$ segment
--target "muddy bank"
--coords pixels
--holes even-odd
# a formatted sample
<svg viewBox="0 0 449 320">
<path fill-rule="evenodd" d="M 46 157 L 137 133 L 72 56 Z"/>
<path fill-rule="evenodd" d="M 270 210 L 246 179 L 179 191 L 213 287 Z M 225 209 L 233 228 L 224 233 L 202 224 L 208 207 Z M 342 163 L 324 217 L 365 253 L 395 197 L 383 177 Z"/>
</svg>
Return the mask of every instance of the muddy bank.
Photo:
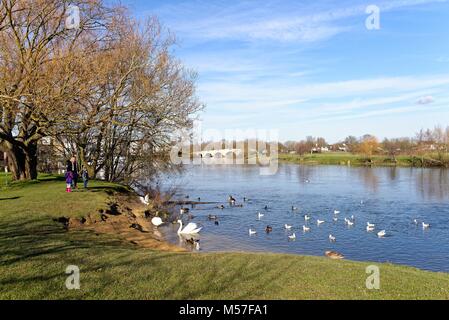
<svg viewBox="0 0 449 320">
<path fill-rule="evenodd" d="M 161 251 L 178 252 L 187 252 L 184 248 L 168 243 L 151 223 L 151 219 L 159 213 L 150 209 L 138 201 L 138 197 L 134 194 L 128 195 L 112 195 L 107 207 L 103 209 L 99 209 L 98 212 L 92 213 L 80 218 L 71 218 L 61 217 L 55 221 L 63 224 L 68 231 L 79 230 L 88 230 L 98 234 L 104 234 L 113 235 L 121 239 L 125 242 L 131 243 L 137 246 Z"/>
</svg>

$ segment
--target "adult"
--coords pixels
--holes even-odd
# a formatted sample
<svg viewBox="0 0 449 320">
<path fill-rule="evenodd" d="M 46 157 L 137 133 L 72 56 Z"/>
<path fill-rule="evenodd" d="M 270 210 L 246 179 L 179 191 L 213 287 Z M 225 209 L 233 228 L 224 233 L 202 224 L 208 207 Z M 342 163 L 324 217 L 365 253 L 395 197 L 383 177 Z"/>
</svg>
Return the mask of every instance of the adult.
<svg viewBox="0 0 449 320">
<path fill-rule="evenodd" d="M 75 188 L 77 188 L 78 176 L 79 178 L 78 170 L 78 166 L 77 162 L 76 157 L 77 156 L 73 155 L 67 164 L 67 172 L 71 172 L 73 177 L 72 183 L 72 187 Z"/>
</svg>

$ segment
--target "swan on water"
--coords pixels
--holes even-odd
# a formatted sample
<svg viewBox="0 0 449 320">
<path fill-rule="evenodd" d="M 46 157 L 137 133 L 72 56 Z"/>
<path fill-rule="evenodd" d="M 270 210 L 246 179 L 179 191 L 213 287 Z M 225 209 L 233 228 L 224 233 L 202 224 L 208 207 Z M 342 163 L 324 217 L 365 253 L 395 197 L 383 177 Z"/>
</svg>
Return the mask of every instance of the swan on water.
<svg viewBox="0 0 449 320">
<path fill-rule="evenodd" d="M 258 215 L 258 219 L 262 219 L 260 218 L 264 217 L 264 214 L 263 214 L 259 212 Z"/>
<path fill-rule="evenodd" d="M 295 240 L 296 238 L 296 234 L 294 233 L 291 235 L 287 237 L 291 240 Z"/>
<path fill-rule="evenodd" d="M 371 224 L 370 222 L 367 222 L 367 226 L 370 228 L 375 228 L 375 224 Z"/>
<path fill-rule="evenodd" d="M 257 231 L 250 229 L 249 230 L 249 234 L 250 236 L 253 235 L 257 234 Z"/>
<path fill-rule="evenodd" d="M 305 221 L 309 221 L 311 219 L 310 216 L 306 215 L 304 217 Z"/>
<path fill-rule="evenodd" d="M 425 224 L 427 223 L 422 222 L 422 225 L 423 229 L 427 229 L 430 228 L 431 225 L 429 224 Z"/>
<path fill-rule="evenodd" d="M 329 235 L 329 239 L 331 242 L 335 242 L 336 241 L 336 237 L 331 234 Z"/>
<path fill-rule="evenodd" d="M 304 224 L 303 229 L 304 232 L 309 232 L 310 231 L 310 227 L 306 227 Z"/>
<path fill-rule="evenodd" d="M 381 230 L 383 231 L 378 232 L 377 236 L 378 234 L 378 238 L 379 236 L 381 238 L 386 236 L 386 230 Z"/>
<path fill-rule="evenodd" d="M 285 229 L 289 230 L 292 229 L 292 226 L 287 224 L 285 224 Z"/>
<path fill-rule="evenodd" d="M 319 220 L 318 218 L 317 223 L 319 225 L 320 225 L 326 222 L 323 220 Z"/>
<path fill-rule="evenodd" d="M 188 234 L 198 234 L 201 230 L 203 228 L 199 227 L 196 223 L 191 223 L 187 224 L 183 229 L 183 225 L 182 220 L 178 220 L 177 223 L 181 225 L 180 226 L 177 233 L 179 234 L 177 235 Z"/>
</svg>

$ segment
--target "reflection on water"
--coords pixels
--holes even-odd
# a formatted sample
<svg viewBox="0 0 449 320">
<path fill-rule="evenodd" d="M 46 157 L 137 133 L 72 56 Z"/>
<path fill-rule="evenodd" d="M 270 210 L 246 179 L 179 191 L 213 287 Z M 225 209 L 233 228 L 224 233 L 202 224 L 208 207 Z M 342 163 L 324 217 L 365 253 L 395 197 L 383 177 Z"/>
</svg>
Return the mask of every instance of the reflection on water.
<svg viewBox="0 0 449 320">
<path fill-rule="evenodd" d="M 179 195 L 189 194 L 191 199 L 199 197 L 204 201 L 223 203 L 225 210 L 216 209 L 216 205 L 199 205 L 191 211 L 195 217 L 193 221 L 204 226 L 200 236 L 202 251 L 264 251 L 300 254 L 321 255 L 327 250 L 335 250 L 343 253 L 348 259 L 400 263 L 431 270 L 449 271 L 449 171 L 442 169 L 390 168 L 354 168 L 342 166 L 315 166 L 281 165 L 277 174 L 272 176 L 261 176 L 257 166 L 216 166 L 205 165 L 189 167 L 181 178 L 176 181 L 180 188 Z M 167 225 L 159 230 L 169 241 L 185 246 L 176 234 L 179 225 Z M 230 207 L 226 202 L 229 194 L 235 195 L 238 203 L 243 203 L 243 196 L 252 200 L 242 208 Z M 286 223 L 292 226 L 297 235 L 296 242 L 288 241 L 289 232 L 283 228 Z M 412 223 L 414 218 L 429 223 L 433 226 L 428 231 Z M 309 226 L 312 232 L 302 233 L 306 213 L 312 216 Z M 354 227 L 348 229 L 343 219 L 352 215 L 356 218 Z M 366 233 L 367 221 L 376 224 L 376 232 Z M 219 215 L 219 226 L 207 218 L 209 214 Z M 387 238 L 379 239 L 375 234 L 382 229 L 387 230 Z M 338 222 L 333 221 L 333 212 L 336 208 L 341 211 Z M 258 231 L 257 235 L 250 237 L 247 232 L 250 227 Z M 264 228 L 268 225 L 273 226 L 273 232 L 267 235 Z M 328 237 L 332 233 L 338 240 L 330 244 Z M 259 222 L 256 214 L 260 211 L 266 214 Z M 323 225 L 317 226 L 316 219 L 325 220 Z M 291 206 L 299 207 L 298 211 L 292 212 Z"/>
</svg>

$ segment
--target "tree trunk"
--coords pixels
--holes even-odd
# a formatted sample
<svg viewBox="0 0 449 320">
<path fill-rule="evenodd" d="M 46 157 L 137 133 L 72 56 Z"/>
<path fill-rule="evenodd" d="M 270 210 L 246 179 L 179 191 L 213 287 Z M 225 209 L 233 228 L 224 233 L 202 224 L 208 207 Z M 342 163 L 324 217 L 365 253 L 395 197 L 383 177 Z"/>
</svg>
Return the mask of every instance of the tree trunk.
<svg viewBox="0 0 449 320">
<path fill-rule="evenodd" d="M 37 144 L 33 143 L 29 145 L 24 148 L 8 143 L 5 144 L 6 149 L 5 151 L 7 155 L 8 161 L 8 166 L 11 171 L 13 180 L 33 180 L 37 179 Z"/>
</svg>

